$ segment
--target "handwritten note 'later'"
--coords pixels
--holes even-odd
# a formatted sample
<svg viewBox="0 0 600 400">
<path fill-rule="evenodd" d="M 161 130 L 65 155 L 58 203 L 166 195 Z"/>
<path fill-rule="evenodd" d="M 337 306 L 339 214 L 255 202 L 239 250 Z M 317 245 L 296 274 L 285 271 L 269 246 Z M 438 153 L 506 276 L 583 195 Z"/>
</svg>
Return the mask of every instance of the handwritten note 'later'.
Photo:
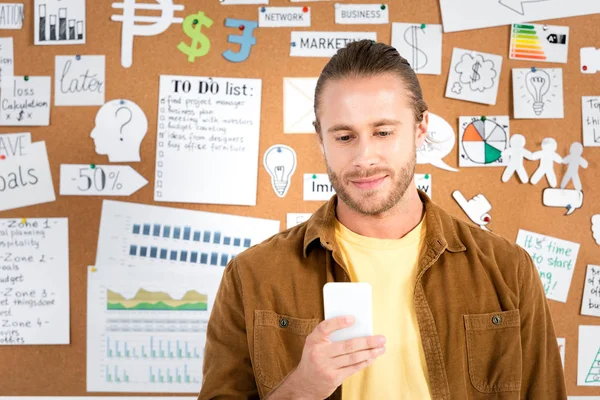
<svg viewBox="0 0 600 400">
<path fill-rule="evenodd" d="M 553 300 L 566 303 L 580 244 L 547 236 L 523 230 L 519 230 L 516 242 L 528 252 L 538 270 L 547 298 Z"/>
<path fill-rule="evenodd" d="M 69 344 L 69 301 L 68 222 L 66 218 L 42 218 L 20 219 L 0 219 L 0 319 L 2 323 L 0 329 L 0 345 L 55 344 Z"/>
<path fill-rule="evenodd" d="M 55 105 L 60 106 L 82 106 L 103 105 L 105 101 L 105 56 L 101 55 L 95 55 L 91 56 L 56 56 L 55 61 Z"/>
</svg>

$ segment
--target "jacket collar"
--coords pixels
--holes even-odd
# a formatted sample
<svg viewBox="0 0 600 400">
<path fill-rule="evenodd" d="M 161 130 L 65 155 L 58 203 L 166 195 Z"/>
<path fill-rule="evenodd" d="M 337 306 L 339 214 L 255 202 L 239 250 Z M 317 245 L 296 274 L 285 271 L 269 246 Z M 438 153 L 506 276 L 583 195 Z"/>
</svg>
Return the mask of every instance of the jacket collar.
<svg viewBox="0 0 600 400">
<path fill-rule="evenodd" d="M 434 203 L 431 200 L 423 191 L 418 190 L 419 195 L 424 206 L 425 212 L 425 223 L 427 238 L 427 242 L 436 247 L 442 246 L 443 249 L 447 249 L 452 252 L 457 252 L 466 250 L 466 248 L 458 236 L 454 226 L 455 222 L 449 214 Z M 335 246 L 335 213 L 337 201 L 337 195 L 334 195 L 328 202 L 317 210 L 307 222 L 307 226 L 304 238 L 303 249 L 303 254 L 306 258 L 310 250 L 310 246 L 319 238 L 321 245 L 331 251 L 333 251 Z"/>
</svg>

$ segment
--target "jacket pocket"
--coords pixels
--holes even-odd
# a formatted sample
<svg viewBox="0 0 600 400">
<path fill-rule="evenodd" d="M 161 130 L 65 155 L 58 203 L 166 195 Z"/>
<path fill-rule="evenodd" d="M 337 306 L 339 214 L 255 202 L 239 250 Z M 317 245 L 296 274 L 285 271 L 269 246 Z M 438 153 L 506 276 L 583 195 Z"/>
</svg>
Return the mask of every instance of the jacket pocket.
<svg viewBox="0 0 600 400">
<path fill-rule="evenodd" d="M 520 390 L 522 377 L 522 354 L 520 330 L 520 318 L 519 309 L 493 313 L 463 315 L 465 326 L 469 374 L 472 385 L 480 392 L 489 393 Z"/>
<path fill-rule="evenodd" d="M 319 323 L 319 319 L 309 319 L 297 318 L 267 310 L 254 310 L 254 358 L 256 379 L 258 383 L 268 388 L 273 388 L 291 372 L 300 361 L 306 338 Z"/>
</svg>

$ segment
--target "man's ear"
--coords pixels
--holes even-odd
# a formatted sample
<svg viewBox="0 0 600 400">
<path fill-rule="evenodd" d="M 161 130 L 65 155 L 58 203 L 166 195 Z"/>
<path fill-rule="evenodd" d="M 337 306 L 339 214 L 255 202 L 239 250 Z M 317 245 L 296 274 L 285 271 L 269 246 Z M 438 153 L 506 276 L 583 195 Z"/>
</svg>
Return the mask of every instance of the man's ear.
<svg viewBox="0 0 600 400">
<path fill-rule="evenodd" d="M 417 126 L 417 127 L 415 135 L 415 142 L 416 148 L 418 148 L 422 145 L 425 140 L 427 136 L 429 120 L 429 113 L 428 111 L 424 111 L 422 120 Z"/>
</svg>

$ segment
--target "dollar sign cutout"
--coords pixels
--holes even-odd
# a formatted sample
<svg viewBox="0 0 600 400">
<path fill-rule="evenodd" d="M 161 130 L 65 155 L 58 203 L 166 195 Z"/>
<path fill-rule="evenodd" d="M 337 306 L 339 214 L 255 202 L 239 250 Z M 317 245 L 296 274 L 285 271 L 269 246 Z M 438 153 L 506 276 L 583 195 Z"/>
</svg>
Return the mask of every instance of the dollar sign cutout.
<svg viewBox="0 0 600 400">
<path fill-rule="evenodd" d="M 189 46 L 182 41 L 177 47 L 180 51 L 188 56 L 188 62 L 194 62 L 196 57 L 200 57 L 206 55 L 210 49 L 210 39 L 200 31 L 204 25 L 208 28 L 212 27 L 213 22 L 210 18 L 206 17 L 203 12 L 199 12 L 196 14 L 191 14 L 184 19 L 182 26 L 185 34 L 192 39 L 191 45 Z"/>
<path fill-rule="evenodd" d="M 418 26 L 412 26 L 405 30 L 404 35 L 404 39 L 407 44 L 412 47 L 412 60 L 411 65 L 415 72 L 425 67 L 428 62 L 428 58 L 425 52 L 419 48 L 419 32 L 424 35 L 424 31 Z"/>
<path fill-rule="evenodd" d="M 481 65 L 479 62 L 478 60 L 472 67 L 473 72 L 471 76 L 470 75 L 471 83 L 474 83 L 481 79 L 481 76 L 478 71 L 480 69 Z"/>
</svg>

